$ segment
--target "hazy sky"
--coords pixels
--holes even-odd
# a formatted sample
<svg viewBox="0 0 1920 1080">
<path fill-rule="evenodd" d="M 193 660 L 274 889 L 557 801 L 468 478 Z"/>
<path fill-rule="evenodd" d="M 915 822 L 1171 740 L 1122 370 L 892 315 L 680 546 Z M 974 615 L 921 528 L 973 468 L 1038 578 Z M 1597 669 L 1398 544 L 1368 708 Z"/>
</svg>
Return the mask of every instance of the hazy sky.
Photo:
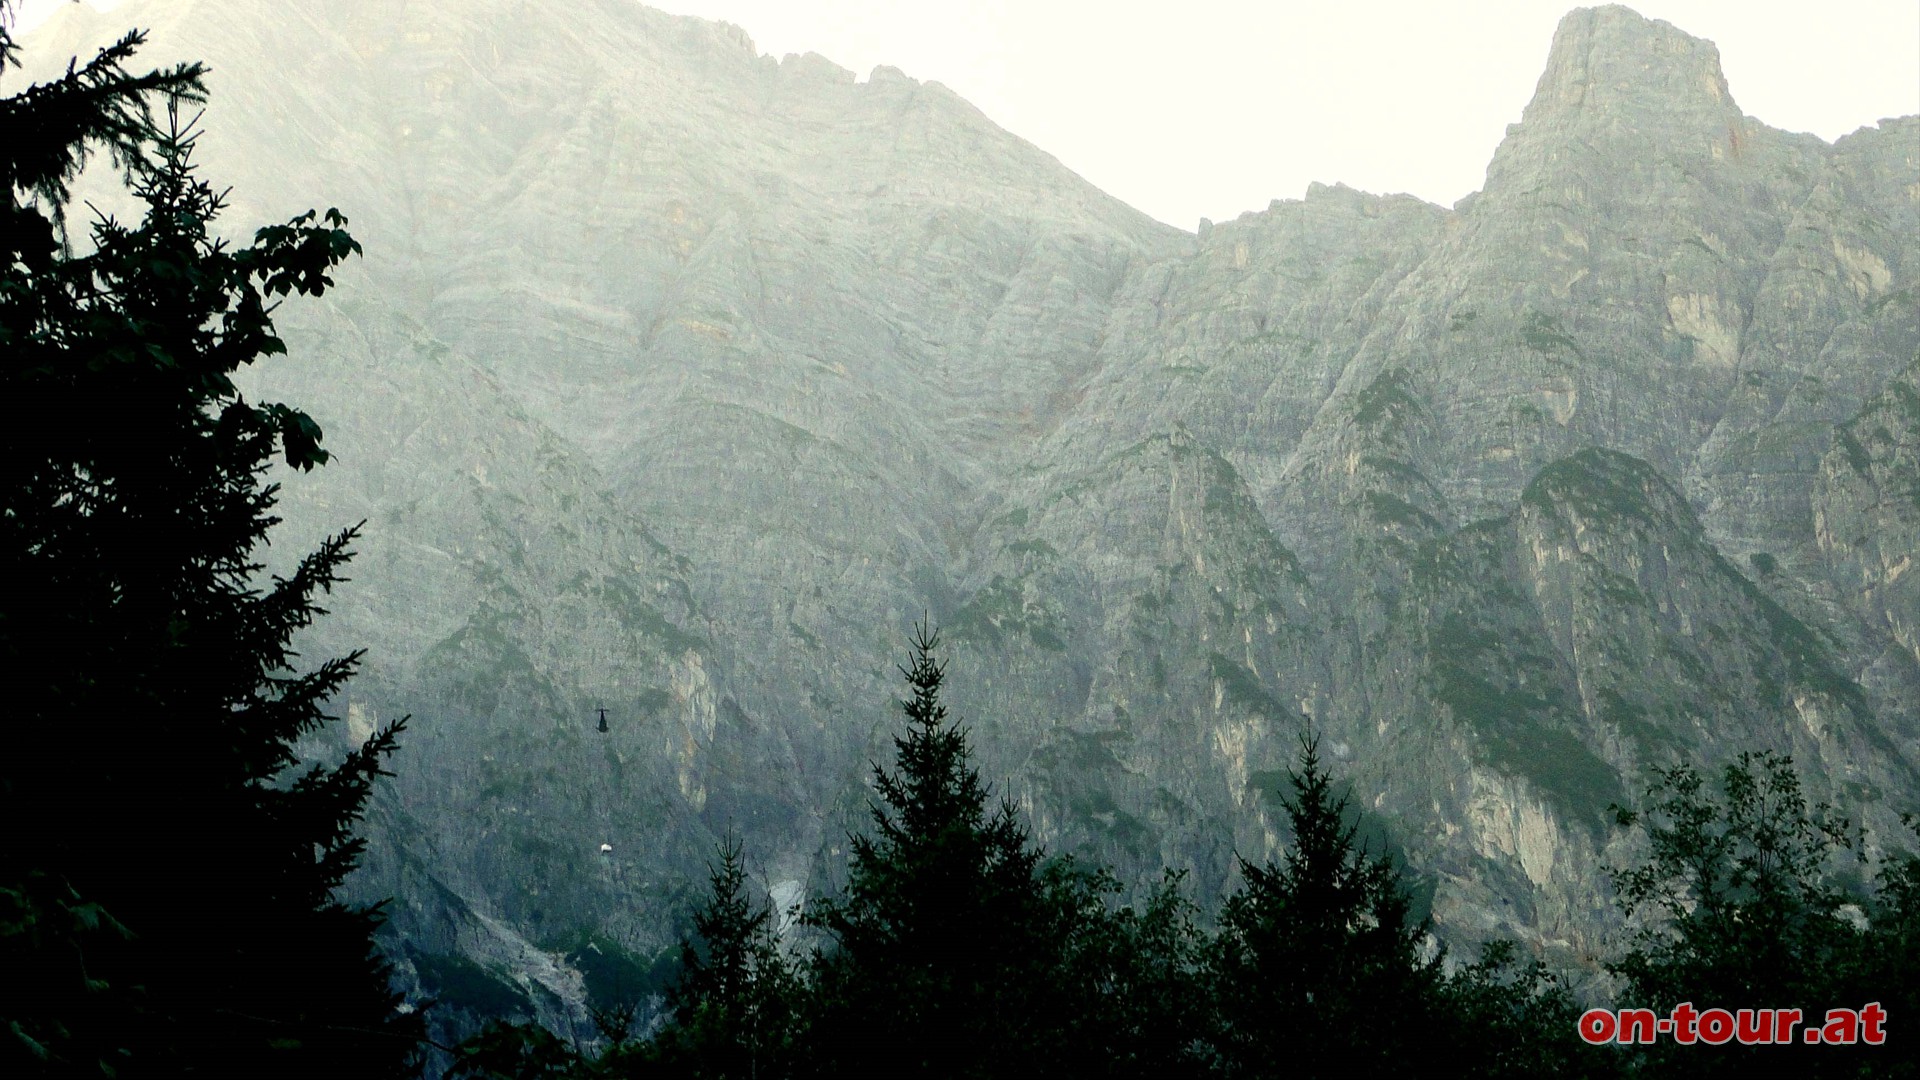
<svg viewBox="0 0 1920 1080">
<path fill-rule="evenodd" d="M 657 8 L 736 22 L 769 54 L 816 51 L 864 76 L 879 63 L 949 85 L 1003 126 L 1038 145 L 1108 192 L 1167 222 L 1191 229 L 1201 215 L 1222 219 L 1303 193 L 1309 181 L 1341 182 L 1375 192 L 1408 192 L 1445 205 L 1476 189 L 1506 125 L 1517 120 L 1543 67 L 1553 29 L 1571 0 L 1264 0 L 1172 0 L 658 0 Z M 1834 138 L 1884 117 L 1920 113 L 1920 0 L 1641 0 L 1630 7 L 1718 43 L 1732 92 L 1746 112 L 1776 126 Z M 27 0 L 22 17 L 29 23 L 64 0 Z"/>
</svg>

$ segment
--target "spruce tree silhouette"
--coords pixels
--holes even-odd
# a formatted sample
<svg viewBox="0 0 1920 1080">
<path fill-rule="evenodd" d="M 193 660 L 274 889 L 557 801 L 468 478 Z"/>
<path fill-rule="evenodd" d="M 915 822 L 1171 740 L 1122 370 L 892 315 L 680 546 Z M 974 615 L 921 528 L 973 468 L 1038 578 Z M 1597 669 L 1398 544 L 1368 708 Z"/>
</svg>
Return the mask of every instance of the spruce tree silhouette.
<svg viewBox="0 0 1920 1080">
<path fill-rule="evenodd" d="M 749 898 L 740 842 L 730 833 L 720 848 L 720 863 L 711 869 L 708 900 L 694 916 L 694 935 L 682 944 L 680 973 L 667 996 L 672 1018 L 654 1038 L 647 1054 L 661 1077 L 778 1077 L 791 1075 L 796 1044 L 800 983 L 796 964 L 782 950 L 774 934 L 774 912 Z"/>
<path fill-rule="evenodd" d="M 329 765 L 297 766 L 294 743 L 324 726 L 323 703 L 345 684 L 359 654 L 295 671 L 292 636 L 323 612 L 315 598 L 337 584 L 355 529 L 333 536 L 286 578 L 259 586 L 252 554 L 269 536 L 276 489 L 261 478 L 276 452 L 303 471 L 326 461 L 317 424 L 293 407 L 244 401 L 229 376 L 242 365 L 286 349 L 274 332 L 269 297 L 325 292 L 335 265 L 358 249 L 335 211 L 260 230 L 251 245 L 231 249 L 209 235 L 223 200 L 193 172 L 194 131 L 178 110 L 205 99 L 198 65 L 132 76 L 125 67 L 144 39 L 137 31 L 57 79 L 0 101 L 0 498 L 0 659 L 9 675 L 10 744 L 0 766 L 0 955 L 7 967 L 0 1063 L 12 1075 L 398 1076 L 407 1073 L 418 1027 L 399 1013 L 371 939 L 378 912 L 341 905 L 333 893 L 363 850 L 352 829 L 402 725 L 395 722 Z M 97 217 L 82 252 L 64 242 L 67 187 L 90 153 L 105 149 L 146 209 L 136 226 Z M 0 0 L 0 71 L 16 63 L 12 2 Z M 166 126 L 154 124 L 149 99 L 166 99 Z"/>
<path fill-rule="evenodd" d="M 873 767 L 880 800 L 870 808 L 875 834 L 853 836 L 848 881 L 840 896 L 819 901 L 806 919 L 832 938 L 812 972 L 814 1014 L 808 1046 L 817 1075 L 968 1076 L 1058 1075 L 1059 1031 L 1064 964 L 1038 848 L 1032 846 L 1009 803 L 988 811 L 989 791 L 972 764 L 966 731 L 950 722 L 939 696 L 945 669 L 934 657 L 938 636 L 922 623 L 911 641 L 911 664 L 902 669 L 913 695 L 902 704 L 909 730 L 895 739 L 896 769 Z"/>
<path fill-rule="evenodd" d="M 1289 771 L 1293 793 L 1283 798 L 1293 838 L 1281 864 L 1241 862 L 1243 885 L 1226 903 L 1211 958 L 1217 1023 L 1214 1039 L 1223 1076 L 1274 1076 L 1429 1075 L 1434 1067 L 1429 1049 L 1440 1028 L 1442 979 L 1438 958 L 1423 958 L 1420 942 L 1427 928 L 1410 917 L 1410 900 L 1392 863 L 1358 847 L 1346 795 L 1335 795 L 1334 782 L 1319 760 L 1317 737 L 1303 733 L 1297 771 Z"/>
</svg>

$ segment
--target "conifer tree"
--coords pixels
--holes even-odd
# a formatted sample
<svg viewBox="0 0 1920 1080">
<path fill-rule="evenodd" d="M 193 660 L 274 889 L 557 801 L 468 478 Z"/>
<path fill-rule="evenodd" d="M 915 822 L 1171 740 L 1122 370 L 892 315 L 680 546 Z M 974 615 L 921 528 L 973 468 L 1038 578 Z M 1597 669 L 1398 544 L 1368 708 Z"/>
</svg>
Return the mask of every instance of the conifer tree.
<svg viewBox="0 0 1920 1080">
<path fill-rule="evenodd" d="M 711 868 L 709 900 L 694 916 L 694 933 L 681 949 L 681 972 L 667 997 L 672 1016 L 644 1055 L 656 1065 L 656 1075 L 695 1078 L 767 1078 L 791 1075 L 798 1033 L 796 1029 L 800 987 L 797 970 L 774 935 L 773 911 L 749 899 L 740 843 L 731 833 L 721 845 L 719 866 Z"/>
<path fill-rule="evenodd" d="M 136 76 L 125 69 L 144 37 L 133 32 L 61 77 L 0 101 L 0 499 L 0 662 L 9 672 L 11 738 L 0 779 L 0 948 L 11 972 L 35 971 L 35 986 L 10 981 L 1 1004 L 0 1061 L 12 1075 L 403 1075 L 413 1054 L 415 1027 L 398 1009 L 370 940 L 378 912 L 342 905 L 333 893 L 362 850 L 352 830 L 401 726 L 392 724 L 330 766 L 297 764 L 294 744 L 325 724 L 324 703 L 346 683 L 358 654 L 296 671 L 292 637 L 323 612 L 315 600 L 339 581 L 354 529 L 335 535 L 287 576 L 260 587 L 253 555 L 274 523 L 275 488 L 261 478 L 277 451 L 299 470 L 325 462 L 318 426 L 296 408 L 245 401 L 229 377 L 242 365 L 286 349 L 274 333 L 269 297 L 324 292 L 334 266 L 357 249 L 337 212 L 259 231 L 252 245 L 231 249 L 209 234 L 223 199 L 193 172 L 193 126 L 177 110 L 205 98 L 197 64 Z M 83 251 L 70 248 L 63 212 L 69 184 L 91 152 L 105 149 L 146 209 L 137 225 L 97 217 Z M 16 62 L 11 3 L 0 0 L 0 71 Z M 154 125 L 149 100 L 167 100 L 167 126 Z"/>
<path fill-rule="evenodd" d="M 809 1050 L 816 1075 L 951 1076 L 1063 1075 L 1063 1031 L 1077 1004 L 1066 981 L 1058 893 L 1094 887 L 1071 867 L 1060 867 L 1051 888 L 1043 876 L 1043 855 L 1029 840 L 1008 803 L 989 811 L 989 791 L 973 767 L 965 729 L 949 722 L 940 696 L 944 667 L 933 658 L 938 637 L 922 625 L 912 639 L 911 665 L 902 669 L 913 695 L 903 704 L 909 731 L 895 740 L 897 768 L 874 767 L 880 801 L 871 808 L 875 834 L 853 837 L 849 881 L 839 897 L 819 901 L 807 919 L 832 939 L 814 968 Z"/>
<path fill-rule="evenodd" d="M 1430 1045 L 1442 1026 L 1442 977 L 1438 958 L 1423 957 L 1421 942 L 1427 927 L 1410 917 L 1410 900 L 1391 863 L 1358 847 L 1346 795 L 1336 795 L 1332 778 L 1320 763 L 1315 737 L 1303 735 L 1298 770 L 1289 772 L 1294 793 L 1284 799 L 1293 838 L 1281 864 L 1241 862 L 1243 885 L 1226 903 L 1211 958 L 1216 1023 L 1214 1045 L 1221 1074 L 1232 1077 L 1284 1076 L 1425 1075 L 1432 1069 Z"/>
</svg>

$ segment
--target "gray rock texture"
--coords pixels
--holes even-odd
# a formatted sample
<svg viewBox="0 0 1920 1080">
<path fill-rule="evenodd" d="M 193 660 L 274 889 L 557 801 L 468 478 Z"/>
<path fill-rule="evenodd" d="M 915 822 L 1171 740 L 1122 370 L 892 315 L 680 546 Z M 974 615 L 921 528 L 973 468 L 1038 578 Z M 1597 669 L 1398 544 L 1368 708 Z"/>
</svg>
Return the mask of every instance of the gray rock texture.
<svg viewBox="0 0 1920 1080">
<path fill-rule="evenodd" d="M 354 576 L 305 647 L 310 656 L 368 647 L 366 670 L 341 705 L 350 738 L 401 712 L 415 720 L 376 811 L 361 896 L 396 896 L 391 947 L 410 976 L 481 1011 L 503 994 L 557 1025 L 579 1020 L 582 1000 L 647 985 L 720 834 L 737 828 L 762 883 L 790 900 L 831 890 L 867 804 L 869 762 L 889 754 L 904 629 L 924 614 L 944 628 L 955 706 L 972 728 L 983 768 L 1050 846 L 1111 862 L 1129 882 L 1183 867 L 1204 904 L 1234 887 L 1236 855 L 1258 860 L 1285 845 L 1276 796 L 1307 719 L 1354 788 L 1368 834 L 1405 857 L 1442 937 L 1466 946 L 1499 934 L 1593 971 L 1616 930 L 1602 865 L 1627 849 L 1603 809 L 1635 791 L 1647 767 L 1769 748 L 1792 753 L 1812 789 L 1863 820 L 1870 850 L 1909 842 L 1896 820 L 1920 793 L 1920 377 L 1920 118 L 1886 120 L 1829 145 L 1741 114 L 1711 44 L 1615 5 L 1567 15 L 1533 99 L 1494 156 L 1484 188 L 1452 208 L 1327 186 L 1189 236 L 1110 199 L 943 88 L 882 67 L 863 81 L 817 56 L 761 57 L 739 29 L 607 0 L 556 7 L 509 0 L 131 1 L 105 16 L 68 11 L 30 39 L 28 59 L 49 66 L 132 23 L 154 28 L 148 59 L 205 58 L 213 68 L 202 168 L 232 190 L 233 231 L 339 205 L 367 250 L 324 302 L 288 304 L 281 319 L 293 356 L 262 367 L 247 392 L 302 404 L 323 423 L 335 463 L 287 481 L 279 560 L 364 517 Z"/>
</svg>

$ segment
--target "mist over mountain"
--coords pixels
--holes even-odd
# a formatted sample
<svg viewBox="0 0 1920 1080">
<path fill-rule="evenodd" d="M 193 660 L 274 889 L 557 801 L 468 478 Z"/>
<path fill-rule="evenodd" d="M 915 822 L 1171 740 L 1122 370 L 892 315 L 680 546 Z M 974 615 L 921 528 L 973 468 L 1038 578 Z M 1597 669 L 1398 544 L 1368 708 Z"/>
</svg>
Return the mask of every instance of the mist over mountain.
<svg viewBox="0 0 1920 1080">
<path fill-rule="evenodd" d="M 45 70 L 135 24 L 154 30 L 144 61 L 204 58 L 212 69 L 201 169 L 232 192 L 228 227 L 249 229 L 313 205 L 341 207 L 366 251 L 329 296 L 280 317 L 292 358 L 259 372 L 248 392 L 301 405 L 323 425 L 334 463 L 286 482 L 280 552 L 367 518 L 351 577 L 304 648 L 309 657 L 369 650 L 343 709 L 357 738 L 402 712 L 415 716 L 375 812 L 360 895 L 395 896 L 391 943 L 405 973 L 444 989 L 460 971 L 554 1018 L 579 1011 L 597 957 L 622 956 L 635 976 L 669 943 L 719 835 L 738 828 L 757 877 L 785 902 L 832 890 L 889 738 L 906 627 L 925 613 L 950 642 L 949 692 L 993 778 L 1050 847 L 1108 861 L 1130 882 L 1181 866 L 1204 906 L 1283 842 L 1277 787 L 1308 717 L 1379 837 L 1423 879 L 1440 936 L 1463 944 L 1508 935 L 1564 962 L 1593 964 L 1615 927 L 1602 866 L 1624 843 L 1603 812 L 1657 763 L 1717 763 L 1750 748 L 1791 752 L 1810 790 L 1864 820 L 1871 852 L 1920 793 L 1920 406 L 1920 118 L 1887 119 L 1832 144 L 1766 127 L 1730 99 L 1714 45 L 1615 5 L 1566 15 L 1533 99 L 1490 163 L 1484 188 L 1451 208 L 1328 186 L 1187 235 L 1109 198 L 942 87 L 881 67 L 864 81 L 817 56 L 761 57 L 740 29 L 608 0 L 554 7 L 513 0 L 129 1 L 106 15 L 66 11 L 29 38 L 23 59 Z"/>
</svg>

